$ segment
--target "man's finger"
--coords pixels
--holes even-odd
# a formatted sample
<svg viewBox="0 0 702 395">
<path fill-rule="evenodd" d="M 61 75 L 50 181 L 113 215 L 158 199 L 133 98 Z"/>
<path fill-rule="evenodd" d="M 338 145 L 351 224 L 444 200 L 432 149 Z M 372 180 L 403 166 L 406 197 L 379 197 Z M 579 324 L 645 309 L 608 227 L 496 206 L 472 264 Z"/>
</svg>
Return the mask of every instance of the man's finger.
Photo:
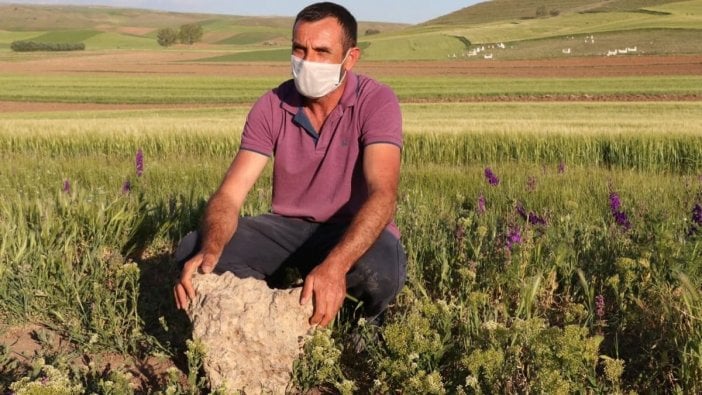
<svg viewBox="0 0 702 395">
<path fill-rule="evenodd" d="M 313 325 L 320 324 L 323 320 L 325 316 L 327 305 L 326 301 L 325 301 L 320 298 L 315 298 L 314 313 L 309 322 Z"/>
<path fill-rule="evenodd" d="M 188 278 L 181 280 L 181 285 L 184 289 L 186 294 L 189 299 L 189 300 L 193 300 L 195 298 L 196 294 L 192 284 L 191 278 L 189 276 Z"/>
<path fill-rule="evenodd" d="M 215 259 L 210 255 L 205 255 L 202 260 L 202 265 L 201 263 L 200 269 L 203 274 L 208 274 L 212 272 L 216 263 L 217 263 Z"/>
<path fill-rule="evenodd" d="M 320 326 L 325 327 L 331 322 L 331 317 L 333 317 L 333 316 L 325 314 L 324 317 L 320 323 Z"/>
<path fill-rule="evenodd" d="M 328 304 L 329 309 L 325 312 L 324 317 L 320 325 L 325 327 L 334 320 L 343 303 L 343 299 L 339 300 L 335 300 L 333 304 Z"/>
<path fill-rule="evenodd" d="M 173 292 L 174 298 L 176 305 L 177 309 L 181 309 L 181 307 L 177 291 L 178 285 L 175 285 L 173 288 Z"/>
<path fill-rule="evenodd" d="M 300 297 L 300 304 L 303 305 L 307 303 L 312 295 L 313 286 L 314 282 L 314 279 L 308 276 L 305 280 L 303 286 Z"/>
<path fill-rule="evenodd" d="M 189 302 L 186 295 L 182 285 L 178 284 L 176 287 L 176 297 L 178 301 L 179 308 L 182 309 L 186 309 L 189 303 Z"/>
</svg>

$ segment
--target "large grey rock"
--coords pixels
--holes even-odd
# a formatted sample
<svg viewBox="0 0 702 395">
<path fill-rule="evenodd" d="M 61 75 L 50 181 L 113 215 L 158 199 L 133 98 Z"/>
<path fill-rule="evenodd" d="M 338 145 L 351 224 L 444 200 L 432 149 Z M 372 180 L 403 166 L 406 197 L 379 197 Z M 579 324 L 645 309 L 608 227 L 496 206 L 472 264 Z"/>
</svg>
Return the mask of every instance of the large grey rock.
<svg viewBox="0 0 702 395">
<path fill-rule="evenodd" d="M 304 341 L 312 331 L 308 321 L 312 313 L 312 304 L 299 305 L 300 288 L 285 290 L 269 289 L 264 281 L 253 279 L 240 279 L 228 272 L 223 274 L 196 275 L 192 280 L 197 296 L 188 309 L 188 314 L 193 324 L 193 338 L 202 342 L 205 348 L 204 368 L 213 389 L 224 385 L 229 392 L 241 391 L 246 394 L 272 393 L 281 394 L 285 392 L 290 381 L 294 360 L 300 355 Z"/>
</svg>

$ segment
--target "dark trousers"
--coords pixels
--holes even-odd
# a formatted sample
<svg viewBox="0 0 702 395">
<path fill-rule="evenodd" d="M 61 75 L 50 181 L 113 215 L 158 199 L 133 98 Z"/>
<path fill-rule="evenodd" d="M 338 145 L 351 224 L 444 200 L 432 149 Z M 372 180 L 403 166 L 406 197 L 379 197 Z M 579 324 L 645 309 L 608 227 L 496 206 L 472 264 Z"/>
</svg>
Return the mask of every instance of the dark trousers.
<svg viewBox="0 0 702 395">
<path fill-rule="evenodd" d="M 317 223 L 295 218 L 289 218 L 271 214 L 240 218 L 236 233 L 225 247 L 219 261 L 214 270 L 220 273 L 229 271 L 241 278 L 252 277 L 263 280 L 269 280 L 287 268 L 296 268 L 303 277 L 324 260 L 333 247 L 337 244 L 347 228 L 348 224 Z M 406 277 L 406 256 L 400 241 L 385 229 L 378 239 L 346 275 L 347 293 L 363 302 L 364 315 L 372 317 L 384 311 L 403 287 Z M 181 241 L 175 253 L 175 259 L 182 265 L 200 250 L 198 232 L 194 231 L 185 236 Z"/>
</svg>

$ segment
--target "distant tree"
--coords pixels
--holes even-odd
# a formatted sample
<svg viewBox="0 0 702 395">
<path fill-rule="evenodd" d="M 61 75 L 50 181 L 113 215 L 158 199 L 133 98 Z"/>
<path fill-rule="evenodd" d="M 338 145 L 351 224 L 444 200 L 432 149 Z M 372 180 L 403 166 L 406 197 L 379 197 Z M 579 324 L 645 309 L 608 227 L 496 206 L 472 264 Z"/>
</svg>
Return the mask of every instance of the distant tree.
<svg viewBox="0 0 702 395">
<path fill-rule="evenodd" d="M 365 35 L 370 35 L 379 34 L 381 31 L 378 29 L 374 29 L 370 28 L 372 29 L 368 29 L 365 31 Z"/>
<path fill-rule="evenodd" d="M 542 6 L 537 7 L 536 12 L 536 17 L 538 18 L 542 18 L 547 16 L 547 7 L 544 5 L 540 5 Z"/>
<path fill-rule="evenodd" d="M 203 28 L 198 24 L 186 24 L 181 26 L 178 35 L 179 40 L 181 43 L 190 45 L 196 42 L 200 41 L 203 35 Z"/>
<path fill-rule="evenodd" d="M 164 47 L 168 47 L 176 43 L 178 39 L 178 33 L 175 29 L 171 28 L 163 28 L 158 30 L 157 35 L 157 40 L 158 44 Z"/>
<path fill-rule="evenodd" d="M 550 16 L 555 17 L 559 15 L 560 13 L 561 12 L 557 9 L 551 9 L 549 12 L 549 14 Z"/>
</svg>

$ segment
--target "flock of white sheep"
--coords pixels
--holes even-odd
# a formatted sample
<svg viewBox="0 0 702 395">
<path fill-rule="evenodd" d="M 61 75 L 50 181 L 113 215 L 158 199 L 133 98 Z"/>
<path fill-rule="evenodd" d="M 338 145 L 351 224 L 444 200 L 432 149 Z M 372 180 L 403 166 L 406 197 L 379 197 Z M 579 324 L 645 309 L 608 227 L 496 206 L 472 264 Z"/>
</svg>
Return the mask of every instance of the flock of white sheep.
<svg viewBox="0 0 702 395">
<path fill-rule="evenodd" d="M 496 44 L 488 44 L 479 46 L 459 55 L 464 58 L 469 57 L 474 57 L 481 56 L 485 59 L 489 60 L 494 58 L 491 50 L 496 49 L 505 49 L 506 47 L 504 43 L 498 43 Z M 636 45 L 632 47 L 618 48 L 611 50 L 607 50 L 606 56 L 613 56 L 632 53 L 636 53 L 638 50 Z M 591 34 L 585 36 L 584 43 L 589 44 L 595 44 L 595 36 Z M 572 54 L 572 49 L 568 47 L 560 49 L 562 53 L 568 55 Z M 448 54 L 448 58 L 456 58 L 460 56 L 455 53 Z M 575 37 L 571 35 L 570 39 L 575 39 Z"/>
</svg>

